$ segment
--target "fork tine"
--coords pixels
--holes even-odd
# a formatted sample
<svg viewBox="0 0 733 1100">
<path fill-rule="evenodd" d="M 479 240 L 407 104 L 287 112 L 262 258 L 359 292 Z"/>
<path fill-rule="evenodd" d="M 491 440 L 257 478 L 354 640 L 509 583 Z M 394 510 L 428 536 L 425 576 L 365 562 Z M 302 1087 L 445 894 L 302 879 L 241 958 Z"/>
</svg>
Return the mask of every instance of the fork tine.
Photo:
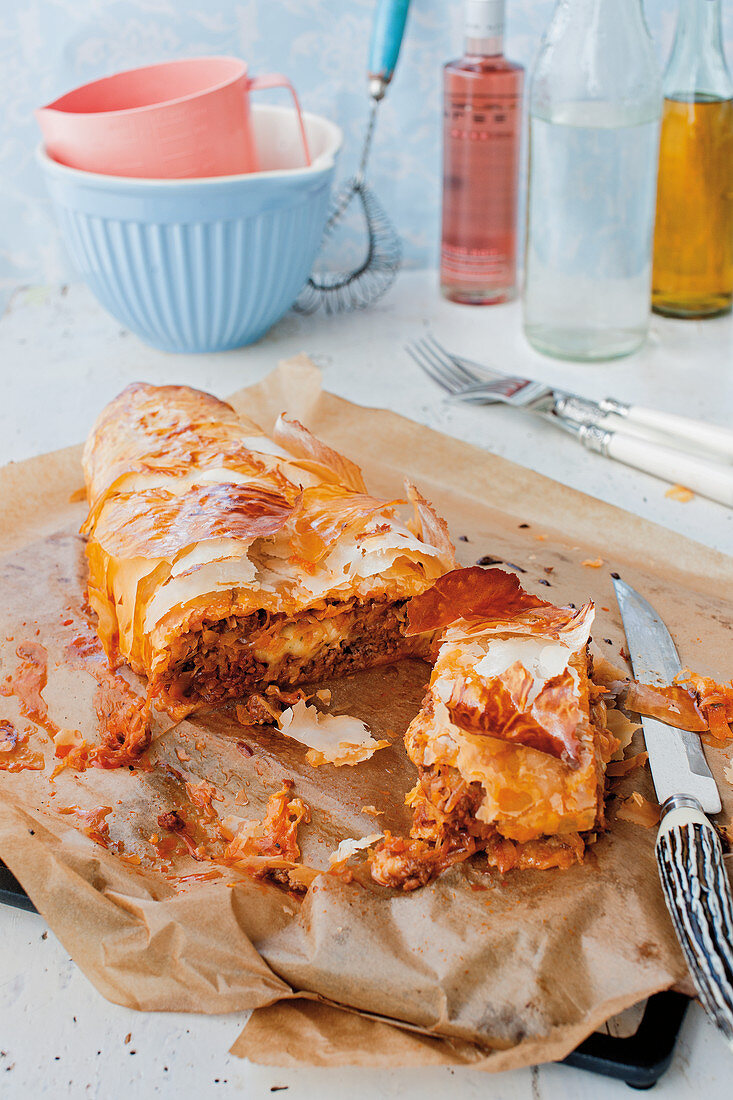
<svg viewBox="0 0 733 1100">
<path fill-rule="evenodd" d="M 446 381 L 450 386 L 453 393 L 469 384 L 463 372 L 449 359 L 444 359 L 434 351 L 427 341 L 423 340 L 417 342 L 424 357 L 430 361 L 433 367 Z"/>
<path fill-rule="evenodd" d="M 451 370 L 455 378 L 460 380 L 461 386 L 470 386 L 481 381 L 480 375 L 473 373 L 457 361 L 456 357 L 440 345 L 432 333 L 428 333 L 424 341 L 431 354 L 445 366 L 446 370 Z"/>
<path fill-rule="evenodd" d="M 446 381 L 438 371 L 437 372 L 428 359 L 423 356 L 422 349 L 415 343 L 405 345 L 405 349 L 421 369 L 436 383 L 450 394 L 455 392 L 454 387 Z"/>
<path fill-rule="evenodd" d="M 483 380 L 481 376 L 467 368 L 454 356 L 438 343 L 432 334 L 428 334 L 423 342 L 430 350 L 433 356 L 441 361 L 448 369 L 452 369 L 456 378 L 460 378 L 462 386 L 473 385 Z"/>
<path fill-rule="evenodd" d="M 488 396 L 522 406 L 538 395 L 535 391 L 547 389 L 543 384 L 487 368 L 480 364 L 455 356 L 442 347 L 432 334 L 428 334 L 423 343 L 430 341 L 433 362 L 440 359 L 443 369 L 447 371 L 449 362 L 460 374 L 454 374 L 455 384 L 454 397 L 467 400 L 474 396 L 481 404 Z M 461 382 L 456 381 L 461 376 Z"/>
<path fill-rule="evenodd" d="M 493 378 L 474 375 L 467 368 L 463 368 L 433 337 L 429 336 L 405 345 L 405 349 L 423 371 L 455 400 L 463 401 L 469 404 L 489 404 L 501 402 L 523 407 L 528 404 L 536 389 L 545 390 L 543 384 L 530 382 L 525 379 L 499 374 Z"/>
<path fill-rule="evenodd" d="M 460 401 L 463 390 L 463 385 L 456 386 L 453 382 L 449 383 L 447 379 L 425 354 L 424 349 L 416 343 L 404 345 L 407 352 L 424 372 L 453 398 Z M 480 405 L 492 404 L 503 399 L 501 395 L 494 397 L 488 393 L 482 395 L 474 394 L 466 403 Z"/>
<path fill-rule="evenodd" d="M 474 383 L 485 381 L 487 378 L 502 378 L 504 373 L 484 364 L 453 354 L 443 347 L 430 332 L 426 338 L 431 341 L 437 350 L 446 358 L 452 361 Z"/>
<path fill-rule="evenodd" d="M 421 368 L 432 380 L 436 382 L 451 395 L 455 393 L 456 389 L 456 385 L 452 377 L 444 373 L 441 368 L 436 366 L 432 358 L 427 352 L 420 341 L 414 341 L 408 348 L 409 352 Z"/>
</svg>

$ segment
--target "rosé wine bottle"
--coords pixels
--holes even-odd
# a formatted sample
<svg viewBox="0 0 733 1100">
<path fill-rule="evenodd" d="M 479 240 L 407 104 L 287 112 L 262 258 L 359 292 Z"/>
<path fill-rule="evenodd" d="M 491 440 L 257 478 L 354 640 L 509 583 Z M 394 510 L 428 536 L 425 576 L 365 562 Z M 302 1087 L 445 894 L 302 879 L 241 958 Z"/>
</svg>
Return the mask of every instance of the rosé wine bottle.
<svg viewBox="0 0 733 1100">
<path fill-rule="evenodd" d="M 445 298 L 467 304 L 487 304 L 508 301 L 516 295 L 516 239 L 518 172 L 521 134 L 523 67 L 507 60 L 502 54 L 505 0 L 465 0 L 465 56 L 444 66 L 444 131 L 441 289 Z"/>
</svg>

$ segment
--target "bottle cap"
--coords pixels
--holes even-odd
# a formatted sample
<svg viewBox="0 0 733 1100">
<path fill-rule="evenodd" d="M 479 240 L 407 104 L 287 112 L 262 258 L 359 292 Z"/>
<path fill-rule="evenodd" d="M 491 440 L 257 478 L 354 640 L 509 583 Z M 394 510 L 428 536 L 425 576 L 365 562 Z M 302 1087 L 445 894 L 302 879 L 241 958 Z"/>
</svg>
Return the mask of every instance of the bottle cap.
<svg viewBox="0 0 733 1100">
<path fill-rule="evenodd" d="M 481 53 L 500 52 L 504 30 L 505 8 L 505 0 L 466 0 L 465 7 L 465 14 L 464 33 L 472 52 Z"/>
</svg>

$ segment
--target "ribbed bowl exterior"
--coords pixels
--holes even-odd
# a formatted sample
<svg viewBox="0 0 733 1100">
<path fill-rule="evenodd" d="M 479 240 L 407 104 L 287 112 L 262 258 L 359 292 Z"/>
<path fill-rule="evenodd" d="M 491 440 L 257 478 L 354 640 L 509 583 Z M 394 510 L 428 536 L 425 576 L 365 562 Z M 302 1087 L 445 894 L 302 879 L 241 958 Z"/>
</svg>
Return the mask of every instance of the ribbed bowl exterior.
<svg viewBox="0 0 733 1100">
<path fill-rule="evenodd" d="M 305 283 L 319 249 L 327 216 L 334 164 L 315 171 L 258 174 L 201 181 L 133 181 L 64 169 L 43 157 L 41 161 L 63 239 L 75 265 L 103 307 L 143 340 L 162 350 L 180 352 L 215 352 L 256 342 L 290 308 Z"/>
</svg>

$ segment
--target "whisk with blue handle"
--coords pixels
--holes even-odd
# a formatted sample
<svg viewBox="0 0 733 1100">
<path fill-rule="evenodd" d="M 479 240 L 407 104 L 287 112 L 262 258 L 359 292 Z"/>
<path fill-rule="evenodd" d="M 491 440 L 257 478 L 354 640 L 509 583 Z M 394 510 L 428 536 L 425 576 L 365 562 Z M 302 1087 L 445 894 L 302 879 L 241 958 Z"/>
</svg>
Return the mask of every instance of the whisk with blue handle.
<svg viewBox="0 0 733 1100">
<path fill-rule="evenodd" d="M 364 258 L 357 268 L 345 273 L 325 272 L 311 275 L 296 304 L 296 309 L 304 313 L 313 313 L 320 307 L 329 313 L 367 307 L 383 295 L 395 279 L 401 263 L 401 247 L 399 237 L 383 208 L 366 182 L 366 170 L 375 128 L 378 108 L 393 77 L 404 33 L 410 0 L 378 0 L 369 52 L 368 73 L 371 108 L 360 162 L 356 173 L 346 184 L 335 199 L 325 232 L 326 237 L 331 235 L 354 199 L 360 202 L 365 222 L 368 245 Z"/>
</svg>

